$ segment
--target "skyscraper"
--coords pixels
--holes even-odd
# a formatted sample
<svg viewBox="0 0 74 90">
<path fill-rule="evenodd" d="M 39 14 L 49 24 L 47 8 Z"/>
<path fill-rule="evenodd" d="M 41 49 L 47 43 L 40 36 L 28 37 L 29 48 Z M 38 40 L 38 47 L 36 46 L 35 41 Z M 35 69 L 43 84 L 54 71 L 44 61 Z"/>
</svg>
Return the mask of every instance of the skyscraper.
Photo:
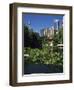
<svg viewBox="0 0 74 90">
<path fill-rule="evenodd" d="M 31 25 L 31 21 L 30 19 L 27 23 L 27 24 L 29 31 L 33 32 L 33 30 Z"/>
<path fill-rule="evenodd" d="M 54 29 L 57 30 L 59 29 L 59 21 L 60 20 L 56 19 L 54 21 Z"/>
<path fill-rule="evenodd" d="M 41 36 L 45 36 L 49 39 L 52 39 L 54 35 L 54 27 L 53 26 L 50 28 L 45 28 L 41 30 Z"/>
<path fill-rule="evenodd" d="M 55 19 L 54 22 L 54 29 L 57 30 L 61 29 L 62 27 L 62 21 L 58 20 L 60 19 Z"/>
<path fill-rule="evenodd" d="M 29 31 L 31 28 L 31 21 L 29 19 L 28 23 Z"/>
</svg>

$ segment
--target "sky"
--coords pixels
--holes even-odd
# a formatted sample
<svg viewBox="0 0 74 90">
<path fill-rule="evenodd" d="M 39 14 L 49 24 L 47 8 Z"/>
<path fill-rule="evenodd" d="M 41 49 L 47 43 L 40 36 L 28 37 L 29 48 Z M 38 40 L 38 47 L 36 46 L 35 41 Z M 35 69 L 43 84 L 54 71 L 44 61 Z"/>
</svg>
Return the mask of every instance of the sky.
<svg viewBox="0 0 74 90">
<path fill-rule="evenodd" d="M 48 14 L 50 15 L 45 14 L 47 15 L 41 14 L 27 13 L 23 13 L 22 17 L 23 23 L 24 26 L 26 24 L 27 26 L 30 22 L 30 26 L 33 30 L 33 31 L 37 32 L 41 32 L 39 31 L 44 28 L 48 28 L 49 26 L 49 28 L 54 25 L 54 20 L 57 19 L 61 20 L 62 22 L 63 18 L 63 15 L 54 15 Z"/>
</svg>

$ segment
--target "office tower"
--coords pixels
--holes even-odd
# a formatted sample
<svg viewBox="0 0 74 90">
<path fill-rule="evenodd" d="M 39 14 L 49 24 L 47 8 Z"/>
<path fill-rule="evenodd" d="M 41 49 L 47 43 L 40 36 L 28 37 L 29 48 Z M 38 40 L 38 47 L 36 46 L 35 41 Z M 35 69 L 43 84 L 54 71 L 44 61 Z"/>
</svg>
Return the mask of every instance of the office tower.
<svg viewBox="0 0 74 90">
<path fill-rule="evenodd" d="M 54 21 L 54 28 L 55 30 L 59 30 L 59 21 L 60 20 L 56 19 Z"/>
<path fill-rule="evenodd" d="M 58 31 L 60 29 L 63 27 L 63 21 L 58 19 L 55 19 L 54 22 L 54 30 Z"/>
<path fill-rule="evenodd" d="M 31 21 L 29 20 L 28 23 L 28 27 L 30 31 L 31 28 Z"/>
<path fill-rule="evenodd" d="M 41 36 L 45 36 L 49 39 L 52 39 L 54 35 L 54 27 L 53 26 L 50 28 L 45 28 L 41 30 Z"/>
</svg>

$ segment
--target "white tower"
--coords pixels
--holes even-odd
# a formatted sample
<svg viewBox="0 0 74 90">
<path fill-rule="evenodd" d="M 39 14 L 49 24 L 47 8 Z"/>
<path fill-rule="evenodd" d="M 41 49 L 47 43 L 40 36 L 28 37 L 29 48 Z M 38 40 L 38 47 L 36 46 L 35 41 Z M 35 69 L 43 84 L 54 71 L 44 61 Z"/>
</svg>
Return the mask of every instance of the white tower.
<svg viewBox="0 0 74 90">
<path fill-rule="evenodd" d="M 29 30 L 31 30 L 31 21 L 29 19 L 28 24 Z"/>
<path fill-rule="evenodd" d="M 54 21 L 54 29 L 57 30 L 59 29 L 59 21 L 60 20 L 56 19 Z"/>
</svg>

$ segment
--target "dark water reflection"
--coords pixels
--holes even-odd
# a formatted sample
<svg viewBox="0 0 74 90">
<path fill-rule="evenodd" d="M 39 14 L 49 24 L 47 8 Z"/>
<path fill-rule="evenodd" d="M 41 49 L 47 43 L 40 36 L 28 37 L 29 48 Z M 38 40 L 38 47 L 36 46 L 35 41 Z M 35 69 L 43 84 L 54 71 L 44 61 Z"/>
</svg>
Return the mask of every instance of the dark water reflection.
<svg viewBox="0 0 74 90">
<path fill-rule="evenodd" d="M 42 64 L 25 64 L 24 67 L 24 74 L 28 74 L 37 73 L 63 73 L 63 65 L 58 65 L 48 64 L 50 65 Z"/>
</svg>

